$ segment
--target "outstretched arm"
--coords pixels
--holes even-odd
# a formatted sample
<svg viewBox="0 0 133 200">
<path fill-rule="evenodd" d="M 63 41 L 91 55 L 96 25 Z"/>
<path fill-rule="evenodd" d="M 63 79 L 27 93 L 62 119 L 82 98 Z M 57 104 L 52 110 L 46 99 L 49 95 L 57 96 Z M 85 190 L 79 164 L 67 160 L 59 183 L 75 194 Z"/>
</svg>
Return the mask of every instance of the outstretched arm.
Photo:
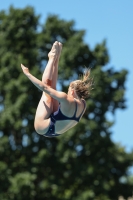
<svg viewBox="0 0 133 200">
<path fill-rule="evenodd" d="M 23 71 L 23 72 L 29 79 L 34 85 L 42 91 L 43 91 L 43 86 L 44 84 L 38 79 L 32 75 L 29 71 L 29 69 L 22 64 L 21 63 L 21 67 Z"/>
<path fill-rule="evenodd" d="M 55 99 L 61 102 L 62 101 L 66 101 L 67 99 L 67 95 L 66 93 L 57 91 L 47 85 L 48 84 L 43 83 L 38 79 L 32 75 L 29 71 L 29 69 L 22 64 L 21 63 L 21 67 L 23 71 L 23 72 L 29 79 L 34 85 L 42 91 L 45 92 Z"/>
</svg>

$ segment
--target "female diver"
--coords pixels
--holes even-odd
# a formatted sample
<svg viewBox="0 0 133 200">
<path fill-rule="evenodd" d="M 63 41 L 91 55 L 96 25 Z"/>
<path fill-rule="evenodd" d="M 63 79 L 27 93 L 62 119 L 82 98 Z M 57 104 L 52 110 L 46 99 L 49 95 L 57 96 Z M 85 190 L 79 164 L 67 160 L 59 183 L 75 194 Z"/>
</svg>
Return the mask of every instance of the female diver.
<svg viewBox="0 0 133 200">
<path fill-rule="evenodd" d="M 38 134 L 48 137 L 53 137 L 58 136 L 65 132 L 77 124 L 83 115 L 86 109 L 86 103 L 84 99 L 86 99 L 90 93 L 91 88 L 92 84 L 92 78 L 90 78 L 90 70 L 86 70 L 83 76 L 83 80 L 77 80 L 70 83 L 67 94 L 63 92 L 56 90 L 56 85 L 58 73 L 58 65 L 61 52 L 62 48 L 62 44 L 56 41 L 53 45 L 51 50 L 48 55 L 49 59 L 45 69 L 42 78 L 42 82 L 36 78 L 30 73 L 28 68 L 21 64 L 21 67 L 24 73 L 34 85 L 42 91 L 42 96 L 38 105 L 36 112 L 34 124 L 35 129 Z"/>
</svg>

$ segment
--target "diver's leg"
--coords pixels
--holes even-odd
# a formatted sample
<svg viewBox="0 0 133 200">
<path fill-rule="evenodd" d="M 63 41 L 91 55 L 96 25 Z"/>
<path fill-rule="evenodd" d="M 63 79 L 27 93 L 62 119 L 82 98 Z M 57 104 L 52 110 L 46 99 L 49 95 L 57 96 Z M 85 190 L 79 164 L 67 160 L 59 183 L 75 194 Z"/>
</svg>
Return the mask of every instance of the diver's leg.
<svg viewBox="0 0 133 200">
<path fill-rule="evenodd" d="M 59 47 L 59 48 L 56 60 L 55 61 L 53 71 L 52 84 L 52 88 L 56 89 L 56 85 L 58 77 L 58 69 L 59 61 L 62 49 L 62 44 L 59 42 L 58 41 Z"/>
<path fill-rule="evenodd" d="M 53 71 L 52 86 L 52 88 L 56 89 L 56 87 L 58 76 L 58 69 L 59 61 L 62 49 L 62 45 L 59 41 L 58 43 L 59 45 L 59 49 L 56 61 L 55 60 Z M 57 100 L 53 99 L 53 112 L 57 111 L 59 104 L 59 102 Z"/>
<path fill-rule="evenodd" d="M 53 111 L 53 101 L 51 97 L 44 92 L 43 92 L 42 96 L 38 105 L 36 112 L 34 124 L 36 131 L 41 134 L 45 132 L 45 131 L 48 127 L 49 120 L 48 119 L 50 115 Z M 49 54 L 48 53 L 49 60 L 47 64 L 44 72 L 42 78 L 42 82 L 43 82 L 51 87 L 52 87 L 53 70 L 54 66 L 58 53 L 58 42 L 55 42 Z"/>
</svg>

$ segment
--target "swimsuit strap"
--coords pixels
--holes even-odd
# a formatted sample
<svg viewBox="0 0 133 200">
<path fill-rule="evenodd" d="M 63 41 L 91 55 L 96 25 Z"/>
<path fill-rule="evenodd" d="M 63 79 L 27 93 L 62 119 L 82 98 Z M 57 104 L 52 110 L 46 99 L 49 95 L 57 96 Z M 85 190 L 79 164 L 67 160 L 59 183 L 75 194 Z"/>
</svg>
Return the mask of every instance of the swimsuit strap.
<svg viewBox="0 0 133 200">
<path fill-rule="evenodd" d="M 75 99 L 74 98 L 76 107 L 75 110 L 75 112 L 73 116 L 74 117 L 76 118 L 77 108 L 77 103 Z"/>
<path fill-rule="evenodd" d="M 75 117 L 76 119 L 80 119 L 80 118 L 82 115 L 85 109 L 85 101 L 83 99 L 82 101 L 84 105 L 84 108 L 80 115 L 77 117 L 76 117 L 77 107 L 77 103 L 75 99 L 74 98 L 76 105 L 76 107 L 75 112 L 73 117 Z"/>
<path fill-rule="evenodd" d="M 85 109 L 86 105 L 84 100 L 82 100 L 83 104 L 84 104 L 84 108 L 81 114 L 80 113 L 80 117 L 81 117 Z"/>
</svg>

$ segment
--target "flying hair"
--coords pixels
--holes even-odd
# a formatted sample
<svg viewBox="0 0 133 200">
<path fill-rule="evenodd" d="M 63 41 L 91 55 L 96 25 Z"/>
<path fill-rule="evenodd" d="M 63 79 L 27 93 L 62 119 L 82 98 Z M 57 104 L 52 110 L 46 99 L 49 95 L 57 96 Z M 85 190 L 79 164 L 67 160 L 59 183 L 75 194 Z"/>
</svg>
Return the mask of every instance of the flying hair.
<svg viewBox="0 0 133 200">
<path fill-rule="evenodd" d="M 93 84 L 93 79 L 94 78 L 90 77 L 90 68 L 86 68 L 82 76 L 81 74 L 79 78 L 81 79 L 72 82 L 71 85 L 72 89 L 73 87 L 78 97 L 81 98 L 85 99 L 89 98 L 91 90 L 94 88 L 92 88 Z"/>
</svg>

